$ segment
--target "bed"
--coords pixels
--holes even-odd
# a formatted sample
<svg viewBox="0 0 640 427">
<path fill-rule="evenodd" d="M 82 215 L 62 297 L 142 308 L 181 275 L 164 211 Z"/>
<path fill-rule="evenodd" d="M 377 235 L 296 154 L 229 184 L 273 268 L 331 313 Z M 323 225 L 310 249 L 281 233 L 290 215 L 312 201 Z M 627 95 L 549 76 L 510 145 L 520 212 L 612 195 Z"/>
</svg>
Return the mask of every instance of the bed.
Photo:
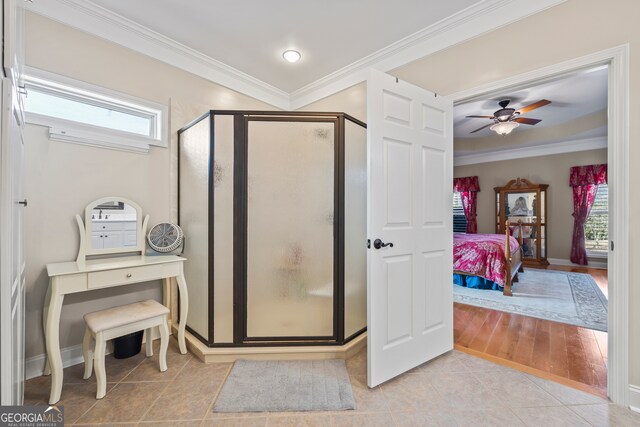
<svg viewBox="0 0 640 427">
<path fill-rule="evenodd" d="M 454 244 L 453 248 L 454 262 L 453 266 L 454 282 L 458 285 L 488 289 L 497 289 L 502 290 L 504 295 L 512 297 L 512 284 L 518 281 L 518 272 L 523 272 L 522 263 L 522 246 L 521 237 L 517 239 L 511 235 L 513 230 L 507 226 L 505 234 L 476 234 L 454 233 Z M 523 235 L 519 231 L 518 236 Z"/>
</svg>

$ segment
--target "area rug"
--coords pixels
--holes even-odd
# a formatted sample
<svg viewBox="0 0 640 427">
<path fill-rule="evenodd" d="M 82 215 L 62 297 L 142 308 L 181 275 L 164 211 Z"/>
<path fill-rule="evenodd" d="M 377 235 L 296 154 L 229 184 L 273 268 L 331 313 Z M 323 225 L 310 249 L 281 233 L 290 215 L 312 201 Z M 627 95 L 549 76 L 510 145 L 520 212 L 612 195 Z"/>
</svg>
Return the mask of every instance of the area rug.
<svg viewBox="0 0 640 427">
<path fill-rule="evenodd" d="M 344 360 L 275 361 L 237 360 L 234 365 L 214 406 L 213 412 L 272 412 L 295 411 L 330 411 L 355 409 L 355 403 L 349 377 Z"/>
<path fill-rule="evenodd" d="M 519 273 L 519 282 L 513 284 L 513 297 L 504 296 L 501 291 L 471 289 L 453 284 L 455 302 L 543 319 L 569 324 L 601 331 L 607 331 L 607 318 L 608 310 L 606 298 L 594 280 L 589 274 L 545 270 L 525 269 L 525 273 Z"/>
</svg>

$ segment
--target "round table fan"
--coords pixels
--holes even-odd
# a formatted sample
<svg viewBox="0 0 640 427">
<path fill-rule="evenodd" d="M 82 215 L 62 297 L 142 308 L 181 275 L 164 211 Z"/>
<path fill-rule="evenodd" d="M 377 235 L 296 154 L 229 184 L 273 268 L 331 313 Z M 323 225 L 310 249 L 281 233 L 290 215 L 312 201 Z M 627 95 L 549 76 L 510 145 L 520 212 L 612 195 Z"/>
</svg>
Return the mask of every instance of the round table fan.
<svg viewBox="0 0 640 427">
<path fill-rule="evenodd" d="M 183 232 L 178 225 L 171 223 L 159 223 L 151 228 L 148 234 L 147 239 L 149 245 L 154 251 L 164 253 L 172 252 L 181 246 L 183 242 L 184 236 Z"/>
</svg>

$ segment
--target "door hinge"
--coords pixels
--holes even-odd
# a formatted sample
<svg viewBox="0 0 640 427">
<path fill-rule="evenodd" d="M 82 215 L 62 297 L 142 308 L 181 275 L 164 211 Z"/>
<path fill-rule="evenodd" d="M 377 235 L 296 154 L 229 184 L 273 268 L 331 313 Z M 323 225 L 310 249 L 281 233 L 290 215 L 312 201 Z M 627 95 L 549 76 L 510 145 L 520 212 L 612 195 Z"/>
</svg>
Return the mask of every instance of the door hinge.
<svg viewBox="0 0 640 427">
<path fill-rule="evenodd" d="M 614 242 L 612 241 L 610 241 L 610 250 L 613 251 L 614 249 Z"/>
</svg>

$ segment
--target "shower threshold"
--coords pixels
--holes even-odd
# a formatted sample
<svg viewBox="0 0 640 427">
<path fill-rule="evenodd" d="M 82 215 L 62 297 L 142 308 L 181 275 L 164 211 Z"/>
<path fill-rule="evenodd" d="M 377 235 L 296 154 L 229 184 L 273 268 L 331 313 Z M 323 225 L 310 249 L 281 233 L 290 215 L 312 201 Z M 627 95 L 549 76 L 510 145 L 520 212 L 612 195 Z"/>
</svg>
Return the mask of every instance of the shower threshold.
<svg viewBox="0 0 640 427">
<path fill-rule="evenodd" d="M 367 339 L 366 331 L 344 345 L 329 346 L 325 345 L 311 346 L 290 346 L 252 347 L 236 347 L 212 348 L 207 346 L 197 338 L 187 331 L 185 335 L 188 350 L 204 363 L 232 362 L 239 359 L 266 360 L 295 360 L 328 359 L 347 359 L 366 347 Z M 175 327 L 173 333 L 177 334 Z"/>
</svg>

